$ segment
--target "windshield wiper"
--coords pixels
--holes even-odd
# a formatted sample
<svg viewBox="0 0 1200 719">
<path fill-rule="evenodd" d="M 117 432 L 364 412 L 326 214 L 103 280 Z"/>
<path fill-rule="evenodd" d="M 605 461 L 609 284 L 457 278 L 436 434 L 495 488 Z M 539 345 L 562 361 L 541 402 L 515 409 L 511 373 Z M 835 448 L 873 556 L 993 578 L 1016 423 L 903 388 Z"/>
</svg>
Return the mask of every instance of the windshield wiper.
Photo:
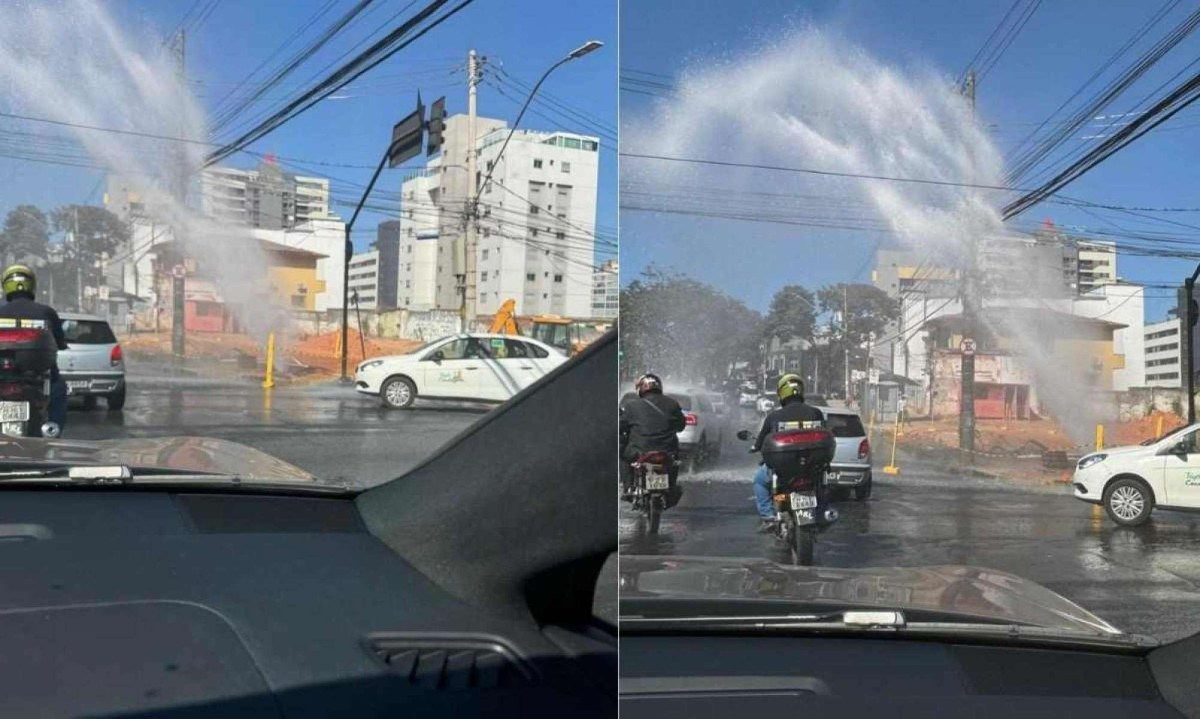
<svg viewBox="0 0 1200 719">
<path fill-rule="evenodd" d="M 124 465 L 74 465 L 63 463 L 29 463 L 20 468 L 0 471 L 0 484 L 72 486 L 86 486 L 187 487 L 242 488 L 250 490 L 338 494 L 352 492 L 349 487 L 313 482 L 262 481 L 234 474 L 150 467 L 132 467 Z"/>
<path fill-rule="evenodd" d="M 714 632 L 797 632 L 862 633 L 876 635 L 924 636 L 945 641 L 950 639 L 1044 644 L 1087 645 L 1110 648 L 1143 648 L 1157 646 L 1157 641 L 1140 635 L 1095 633 L 1080 629 L 1054 628 L 970 619 L 942 621 L 910 621 L 900 610 L 847 610 L 820 614 L 722 615 L 669 617 L 659 616 L 621 615 L 619 621 L 623 632 L 666 632 L 671 633 Z"/>
</svg>

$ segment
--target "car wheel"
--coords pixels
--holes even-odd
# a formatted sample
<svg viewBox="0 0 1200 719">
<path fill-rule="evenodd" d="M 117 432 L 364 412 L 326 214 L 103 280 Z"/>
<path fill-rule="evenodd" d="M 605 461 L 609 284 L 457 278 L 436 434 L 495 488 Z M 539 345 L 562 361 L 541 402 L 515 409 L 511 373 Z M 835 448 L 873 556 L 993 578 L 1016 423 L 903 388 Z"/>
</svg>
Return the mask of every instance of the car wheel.
<svg viewBox="0 0 1200 719">
<path fill-rule="evenodd" d="M 393 377 L 384 382 L 380 394 L 384 405 L 393 409 L 402 409 L 411 407 L 417 396 L 416 388 L 411 381 L 403 377 Z"/>
<path fill-rule="evenodd" d="M 1131 478 L 1122 478 L 1110 483 L 1103 494 L 1103 503 L 1108 516 L 1116 523 L 1123 526 L 1139 526 L 1148 521 L 1153 507 L 1153 497 L 1149 488 L 1142 480 Z"/>
<path fill-rule="evenodd" d="M 93 395 L 87 395 L 82 398 L 82 408 L 86 411 L 91 411 L 96 409 L 97 405 L 97 398 Z"/>
<path fill-rule="evenodd" d="M 862 484 L 861 484 L 853 489 L 853 493 L 855 501 L 865 501 L 871 496 L 872 490 L 872 475 L 867 473 Z"/>
<path fill-rule="evenodd" d="M 120 389 L 106 396 L 106 404 L 108 409 L 113 411 L 122 409 L 126 400 L 126 389 L 123 385 Z M 85 407 L 86 405 L 86 398 L 85 400 Z"/>
</svg>

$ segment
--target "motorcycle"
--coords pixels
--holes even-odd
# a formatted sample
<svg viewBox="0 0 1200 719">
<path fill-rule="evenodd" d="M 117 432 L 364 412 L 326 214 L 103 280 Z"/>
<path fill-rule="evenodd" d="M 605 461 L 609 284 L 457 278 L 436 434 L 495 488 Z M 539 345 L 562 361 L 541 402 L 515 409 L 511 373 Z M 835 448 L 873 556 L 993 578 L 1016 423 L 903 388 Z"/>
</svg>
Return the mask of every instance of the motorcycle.
<svg viewBox="0 0 1200 719">
<path fill-rule="evenodd" d="M 836 447 L 836 441 L 828 429 L 805 429 L 777 432 L 768 436 L 760 450 L 771 475 L 771 494 L 776 512 L 776 519 L 772 531 L 777 541 L 786 546 L 795 565 L 810 566 L 814 563 L 816 535 L 836 522 L 839 516 L 837 510 L 830 506 L 827 471 Z M 750 432 L 743 430 L 736 435 L 743 441 L 750 439 Z"/>
<path fill-rule="evenodd" d="M 58 425 L 47 420 L 54 354 L 49 348 L 52 341 L 43 322 L 36 320 L 2 319 L 0 323 L 0 434 L 7 436 L 56 438 L 61 431 Z"/>
<path fill-rule="evenodd" d="M 645 515 L 649 534 L 658 534 L 662 513 L 667 508 L 667 496 L 670 489 L 670 478 L 672 471 L 677 471 L 680 461 L 662 450 L 640 454 L 630 465 L 633 475 L 633 482 L 631 488 L 631 498 L 633 509 Z"/>
</svg>

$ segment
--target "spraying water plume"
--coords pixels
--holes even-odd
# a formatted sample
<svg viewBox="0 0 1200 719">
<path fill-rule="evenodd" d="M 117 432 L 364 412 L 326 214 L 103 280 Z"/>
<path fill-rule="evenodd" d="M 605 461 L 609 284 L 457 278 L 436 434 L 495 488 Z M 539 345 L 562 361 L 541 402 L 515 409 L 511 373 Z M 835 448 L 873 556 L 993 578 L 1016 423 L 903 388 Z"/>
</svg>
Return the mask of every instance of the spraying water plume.
<svg viewBox="0 0 1200 719">
<path fill-rule="evenodd" d="M 0 5 L 0 89 L 9 111 L 77 126 L 37 125 L 36 130 L 58 138 L 65 131 L 81 145 L 94 164 L 110 172 L 138 179 L 146 215 L 160 226 L 167 225 L 174 240 L 215 279 L 226 304 L 250 332 L 262 334 L 279 322 L 265 285 L 267 258 L 247 228 L 228 226 L 203 216 L 187 204 L 184 187 L 200 171 L 208 147 L 205 115 L 156 37 L 133 39 L 119 27 L 96 0 L 8 1 Z M 123 133 L 94 130 L 78 126 L 117 129 Z"/>
<path fill-rule="evenodd" d="M 963 271 L 970 265 L 972 252 L 984 244 L 1028 242 L 1005 228 L 997 207 L 1005 194 L 988 188 L 1004 186 L 1002 157 L 973 116 L 972 109 L 944 76 L 929 69 L 902 70 L 879 61 L 849 42 L 809 27 L 742 57 L 694 67 L 680 77 L 676 93 L 656 107 L 652 116 L 626 121 L 621 130 L 624 152 L 683 158 L 703 158 L 819 170 L 858 176 L 845 178 L 635 159 L 621 163 L 622 181 L 661 187 L 687 182 L 753 195 L 767 187 L 778 193 L 781 186 L 801 196 L 829 198 L 820 219 L 849 210 L 854 216 L 838 215 L 860 227 L 881 228 L 933 266 Z M 1079 367 L 1046 350 L 1044 342 L 1055 335 L 1029 326 L 996 323 L 986 329 L 1007 338 L 1030 369 L 1040 401 L 1075 430 L 1083 426 L 1079 399 L 1095 389 L 1080 381 Z M 990 278 L 993 283 L 1021 287 L 1028 303 L 1046 305 L 1046 297 L 1062 297 L 1062 287 L 1035 286 L 1034 275 L 1018 266 Z M 822 254 L 841 251 L 814 238 L 797 248 L 800 261 L 820 264 Z M 923 183 L 864 178 L 919 178 Z M 797 211 L 815 213 L 812 204 L 796 204 Z M 1048 315 L 1040 324 L 1054 322 Z"/>
</svg>

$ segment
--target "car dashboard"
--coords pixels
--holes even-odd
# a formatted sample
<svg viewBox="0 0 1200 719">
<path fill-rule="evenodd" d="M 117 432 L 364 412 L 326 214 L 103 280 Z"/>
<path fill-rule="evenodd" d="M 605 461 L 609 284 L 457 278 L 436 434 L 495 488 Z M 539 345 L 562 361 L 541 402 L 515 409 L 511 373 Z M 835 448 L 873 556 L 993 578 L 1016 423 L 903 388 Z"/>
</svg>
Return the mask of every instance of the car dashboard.
<svg viewBox="0 0 1200 719">
<path fill-rule="evenodd" d="M 0 634 L 6 641 L 0 664 L 0 716 L 248 716 L 263 717 L 513 715 L 610 716 L 615 712 L 615 635 L 600 622 L 593 626 L 540 626 L 528 616 L 492 612 L 453 597 L 369 532 L 352 497 L 132 491 L 128 488 L 54 491 L 9 488 L 0 503 Z"/>
</svg>

